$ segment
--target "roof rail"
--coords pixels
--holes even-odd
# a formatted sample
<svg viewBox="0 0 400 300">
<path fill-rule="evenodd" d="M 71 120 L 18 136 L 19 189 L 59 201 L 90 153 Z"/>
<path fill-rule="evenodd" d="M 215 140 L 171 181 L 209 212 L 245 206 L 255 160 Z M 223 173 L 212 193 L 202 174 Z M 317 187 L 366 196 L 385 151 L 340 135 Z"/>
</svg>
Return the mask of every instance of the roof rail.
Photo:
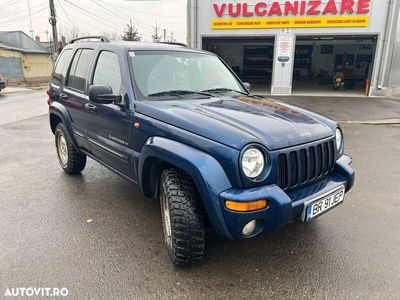
<svg viewBox="0 0 400 300">
<path fill-rule="evenodd" d="M 99 39 L 100 41 L 101 42 L 108 43 L 110 42 L 108 38 L 104 36 L 86 36 L 82 37 L 76 38 L 72 40 L 71 41 L 70 43 L 72 44 L 78 41 L 82 40 L 95 39 Z"/>
<path fill-rule="evenodd" d="M 186 44 L 177 42 L 159 42 L 162 44 L 174 45 L 177 46 L 188 47 Z"/>
</svg>

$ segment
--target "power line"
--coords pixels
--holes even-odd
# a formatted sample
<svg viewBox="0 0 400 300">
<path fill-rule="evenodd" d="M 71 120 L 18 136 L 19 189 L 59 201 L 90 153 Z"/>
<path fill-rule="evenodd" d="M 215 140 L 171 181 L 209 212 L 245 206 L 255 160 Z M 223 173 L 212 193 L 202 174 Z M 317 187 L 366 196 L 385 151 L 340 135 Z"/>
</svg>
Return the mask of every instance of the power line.
<svg viewBox="0 0 400 300">
<path fill-rule="evenodd" d="M 22 21 L 26 21 L 26 17 L 25 12 L 27 11 L 25 11 L 23 16 L 16 18 L 14 17 L 16 16 L 12 16 L 13 19 L 11 20 L 6 21 L 3 23 L 1 23 L 1 26 L 7 26 L 11 23 L 18 23 Z M 30 14 L 33 16 L 37 15 L 39 13 L 44 11 L 43 8 L 41 8 L 39 9 L 34 11 Z"/>
<path fill-rule="evenodd" d="M 106 25 L 114 28 L 120 32 L 121 32 L 120 28 L 119 28 L 114 25 L 103 20 L 102 18 L 86 9 L 77 5 L 72 2 L 68 0 L 65 0 L 65 3 L 76 10 L 80 11 L 84 11 L 97 19 L 97 20 Z"/>
<path fill-rule="evenodd" d="M 17 19 L 24 18 L 26 21 L 26 14 L 28 11 L 27 7 L 26 9 L 20 10 L 16 13 L 11 14 L 5 17 L 2 17 L 0 20 L 0 21 L 4 21 L 8 19 L 16 20 L 16 14 L 17 15 L 21 15 L 21 16 L 17 18 Z M 40 4 L 36 6 L 32 6 L 31 9 L 33 11 L 35 9 L 39 8 L 40 6 L 40 10 L 43 10 L 47 5 L 43 3 Z M 31 13 L 33 14 L 34 12 Z M 36 10 L 35 11 L 36 12 L 37 12 Z M 8 22 L 7 20 L 6 22 Z"/>
<path fill-rule="evenodd" d="M 173 16 L 167 15 L 157 14 L 141 11 L 130 9 L 128 9 L 132 12 L 140 13 L 142 14 L 154 16 L 168 18 L 176 18 L 183 19 L 186 17 Z M 102 0 L 97 0 L 99 1 L 106 4 L 111 5 L 115 7 L 118 7 L 125 10 L 129 8 L 118 5 L 114 4 L 116 3 L 112 3 Z"/>
<path fill-rule="evenodd" d="M 123 33 L 122 32 L 124 31 L 120 27 L 116 27 L 115 25 L 105 21 L 103 20 L 107 17 L 101 17 L 98 15 L 91 12 L 85 7 L 81 5 L 78 6 L 78 5 L 69 0 L 64 0 L 66 4 L 68 4 L 70 7 L 75 9 L 76 10 L 82 11 L 82 10 L 93 16 L 100 22 L 110 27 L 112 27 L 119 32 Z M 148 34 L 150 34 L 151 31 L 146 29 L 141 28 L 142 25 L 145 26 L 144 24 L 136 24 L 139 28 L 142 31 Z M 120 16 L 117 16 L 122 19 L 124 19 Z"/>
<path fill-rule="evenodd" d="M 0 4 L 0 9 L 2 9 L 15 4 L 15 3 L 19 1 L 17 0 L 11 0 L 7 2 L 2 4 L 1 6 Z"/>
<path fill-rule="evenodd" d="M 64 8 L 60 1 L 58 0 L 56 0 L 59 5 L 64 13 L 68 20 L 71 24 L 72 26 L 76 27 L 75 25 L 70 18 L 67 12 Z"/>
<path fill-rule="evenodd" d="M 32 18 L 31 13 L 30 0 L 27 0 L 28 6 L 29 21 L 30 29 L 30 35 L 32 39 L 33 37 L 34 30 L 33 32 Z"/>
<path fill-rule="evenodd" d="M 95 1 L 96 0 L 91 0 L 91 2 L 102 8 L 108 12 L 120 18 L 122 18 L 121 15 L 120 15 L 116 13 L 112 10 L 107 8 L 101 4 Z M 126 21 L 128 21 L 127 18 Z"/>
<path fill-rule="evenodd" d="M 110 13 L 122 19 L 127 22 L 128 22 L 131 20 L 127 18 L 122 16 L 114 11 L 97 2 L 96 0 L 91 0 L 92 2 L 93 3 L 97 5 L 105 10 Z M 152 27 L 145 24 L 139 24 L 141 25 L 137 27 L 143 26 L 149 28 L 150 30 L 154 29 Z M 108 2 L 106 2 L 99 0 L 101 2 L 106 3 Z M 133 19 L 136 20 L 137 22 L 137 19 Z"/>
<path fill-rule="evenodd" d="M 128 18 L 126 18 L 122 16 L 114 11 L 97 2 L 98 1 L 106 4 L 110 4 L 110 3 L 100 0 L 90 0 L 94 3 L 102 8 L 108 12 L 109 12 L 118 17 L 125 20 L 125 21 L 129 21 Z M 143 23 L 138 23 L 142 21 L 135 18 L 136 23 L 139 28 L 142 26 L 148 28 L 152 33 L 153 27 L 148 25 L 147 25 Z M 142 29 L 140 30 L 147 31 L 143 29 Z M 126 8 L 125 9 L 126 11 Z"/>
</svg>

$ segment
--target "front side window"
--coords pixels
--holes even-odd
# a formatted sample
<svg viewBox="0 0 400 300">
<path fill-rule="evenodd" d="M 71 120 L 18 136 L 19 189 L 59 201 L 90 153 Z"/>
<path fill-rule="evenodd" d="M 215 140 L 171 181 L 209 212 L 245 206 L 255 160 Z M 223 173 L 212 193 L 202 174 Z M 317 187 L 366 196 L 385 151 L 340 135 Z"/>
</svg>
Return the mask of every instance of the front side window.
<svg viewBox="0 0 400 300">
<path fill-rule="evenodd" d="M 93 79 L 93 85 L 99 85 L 108 86 L 112 88 L 113 93 L 117 95 L 121 93 L 121 89 L 122 83 L 120 68 L 118 57 L 116 54 L 108 51 L 104 51 L 100 53 L 97 63 Z"/>
<path fill-rule="evenodd" d="M 70 70 L 67 82 L 67 86 L 81 92 L 85 92 L 86 83 L 89 72 L 94 51 L 91 49 L 82 49 L 77 51 L 74 57 Z"/>
<path fill-rule="evenodd" d="M 136 51 L 130 53 L 134 77 L 134 82 L 139 99 L 146 100 L 157 100 L 164 97 L 170 97 L 175 94 L 167 92 L 196 92 L 208 92 L 216 90 L 236 91 L 240 93 L 246 93 L 241 84 L 232 73 L 222 62 L 218 57 L 206 54 L 187 52 L 161 51 Z"/>
</svg>

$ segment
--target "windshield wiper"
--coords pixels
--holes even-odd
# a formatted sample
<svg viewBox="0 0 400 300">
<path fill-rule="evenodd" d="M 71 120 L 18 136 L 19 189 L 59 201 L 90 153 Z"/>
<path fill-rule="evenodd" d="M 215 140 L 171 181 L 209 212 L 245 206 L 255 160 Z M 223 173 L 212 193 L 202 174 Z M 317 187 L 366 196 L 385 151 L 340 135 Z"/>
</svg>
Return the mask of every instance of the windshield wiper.
<svg viewBox="0 0 400 300">
<path fill-rule="evenodd" d="M 166 91 L 150 94 L 149 93 L 148 97 L 165 96 L 174 96 L 185 95 L 194 94 L 201 95 L 209 97 L 212 97 L 212 94 L 209 93 L 204 91 L 204 92 L 193 91 L 185 90 L 173 90 L 169 91 Z"/>
<path fill-rule="evenodd" d="M 243 92 L 228 88 L 213 88 L 215 89 L 210 89 L 202 91 L 202 92 L 217 93 L 219 93 L 234 92 L 239 93 L 244 95 L 248 95 L 248 93 Z"/>
</svg>

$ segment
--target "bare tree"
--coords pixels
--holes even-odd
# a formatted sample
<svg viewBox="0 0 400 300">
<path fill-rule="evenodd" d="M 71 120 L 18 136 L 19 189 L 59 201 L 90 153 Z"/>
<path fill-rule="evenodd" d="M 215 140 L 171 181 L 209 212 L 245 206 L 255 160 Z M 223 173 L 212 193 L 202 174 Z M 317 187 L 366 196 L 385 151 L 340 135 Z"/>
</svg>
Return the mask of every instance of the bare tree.
<svg viewBox="0 0 400 300">
<path fill-rule="evenodd" d="M 176 40 L 174 31 L 171 30 L 168 35 L 167 40 L 167 42 L 172 43 L 174 43 L 178 40 Z"/>
<path fill-rule="evenodd" d="M 162 36 L 160 28 L 157 24 L 156 25 L 154 28 L 153 26 L 152 41 L 158 43 L 162 41 Z"/>
<path fill-rule="evenodd" d="M 72 40 L 82 35 L 78 28 L 74 26 L 68 27 L 66 28 L 62 26 L 60 26 L 58 32 L 59 32 L 59 36 L 64 36 L 66 40 L 67 44 L 68 43 Z"/>
<path fill-rule="evenodd" d="M 117 41 L 121 40 L 121 36 L 116 32 L 109 32 L 105 31 L 100 34 L 106 37 L 110 40 Z"/>
</svg>

